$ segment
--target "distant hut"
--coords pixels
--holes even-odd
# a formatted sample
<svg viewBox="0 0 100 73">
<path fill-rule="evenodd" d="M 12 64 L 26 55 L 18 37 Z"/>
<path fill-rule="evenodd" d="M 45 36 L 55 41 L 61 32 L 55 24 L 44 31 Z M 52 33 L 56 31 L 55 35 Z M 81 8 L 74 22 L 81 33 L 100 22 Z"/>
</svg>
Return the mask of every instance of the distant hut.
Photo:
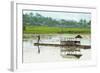
<svg viewBox="0 0 100 73">
<path fill-rule="evenodd" d="M 74 38 L 78 38 L 81 39 L 83 37 L 80 35 L 78 35 Z"/>
</svg>

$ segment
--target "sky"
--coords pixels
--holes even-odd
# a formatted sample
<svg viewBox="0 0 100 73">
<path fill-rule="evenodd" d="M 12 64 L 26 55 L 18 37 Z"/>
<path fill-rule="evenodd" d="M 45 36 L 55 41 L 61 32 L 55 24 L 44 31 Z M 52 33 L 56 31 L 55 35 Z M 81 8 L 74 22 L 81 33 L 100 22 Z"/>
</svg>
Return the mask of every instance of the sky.
<svg viewBox="0 0 100 73">
<path fill-rule="evenodd" d="M 91 20 L 91 14 L 89 13 L 78 13 L 74 12 L 76 13 L 70 12 L 59 12 L 45 11 L 41 11 L 29 10 L 25 10 L 24 9 L 23 14 L 28 13 L 26 14 L 33 13 L 34 16 L 37 12 L 38 13 L 45 17 L 52 17 L 53 19 L 60 20 L 60 19 L 71 20 L 80 21 L 80 19 L 85 19 L 87 21 Z"/>
</svg>

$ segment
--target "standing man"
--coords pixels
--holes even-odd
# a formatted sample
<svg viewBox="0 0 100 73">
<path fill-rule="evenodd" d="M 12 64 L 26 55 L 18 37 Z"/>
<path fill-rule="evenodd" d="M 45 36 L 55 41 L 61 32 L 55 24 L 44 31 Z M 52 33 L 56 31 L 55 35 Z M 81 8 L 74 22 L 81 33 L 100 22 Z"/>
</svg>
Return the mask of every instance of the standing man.
<svg viewBox="0 0 100 73">
<path fill-rule="evenodd" d="M 39 43 L 40 39 L 40 35 L 37 36 L 38 40 L 37 42 L 38 44 L 38 53 L 40 53 Z"/>
<path fill-rule="evenodd" d="M 39 43 L 40 39 L 40 35 L 36 36 L 38 37 L 38 42 L 36 43 Z"/>
</svg>

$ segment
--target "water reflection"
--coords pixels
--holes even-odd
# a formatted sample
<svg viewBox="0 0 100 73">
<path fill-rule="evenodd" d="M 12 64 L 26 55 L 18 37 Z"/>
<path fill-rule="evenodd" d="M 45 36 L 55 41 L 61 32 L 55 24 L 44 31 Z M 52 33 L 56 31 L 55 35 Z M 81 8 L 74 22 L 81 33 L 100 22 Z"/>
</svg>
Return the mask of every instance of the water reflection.
<svg viewBox="0 0 100 73">
<path fill-rule="evenodd" d="M 81 49 L 80 48 L 72 47 L 63 47 L 61 50 L 61 56 L 65 58 L 78 58 L 78 59 L 82 56 Z"/>
<path fill-rule="evenodd" d="M 91 53 L 90 49 L 88 50 L 86 49 L 85 51 L 83 48 L 79 48 L 71 45 L 66 47 L 67 46 L 53 46 L 37 45 L 37 46 L 33 44 L 35 43 L 54 44 L 61 44 L 61 40 L 65 41 L 68 40 L 72 40 L 72 38 L 76 36 L 77 35 L 69 34 L 71 35 L 62 34 L 64 35 L 60 35 L 56 34 L 58 35 L 40 35 L 40 41 L 37 37 L 37 35 L 32 36 L 32 38 L 27 38 L 25 39 L 24 37 L 23 42 L 23 49 L 24 53 L 23 54 L 24 62 L 29 62 L 27 63 L 34 62 L 49 61 L 64 61 L 72 58 L 72 59 L 76 58 L 81 60 L 81 59 L 83 60 L 90 59 L 90 54 L 91 56 L 90 51 Z M 83 37 L 84 38 L 80 40 L 81 42 L 76 42 L 75 43 L 83 45 L 85 44 L 86 45 L 90 45 L 90 35 L 82 35 Z M 80 41 L 78 40 L 80 39 L 76 39 L 78 41 Z M 68 38 L 69 37 L 71 38 Z M 75 38 L 74 40 L 75 41 Z"/>
</svg>

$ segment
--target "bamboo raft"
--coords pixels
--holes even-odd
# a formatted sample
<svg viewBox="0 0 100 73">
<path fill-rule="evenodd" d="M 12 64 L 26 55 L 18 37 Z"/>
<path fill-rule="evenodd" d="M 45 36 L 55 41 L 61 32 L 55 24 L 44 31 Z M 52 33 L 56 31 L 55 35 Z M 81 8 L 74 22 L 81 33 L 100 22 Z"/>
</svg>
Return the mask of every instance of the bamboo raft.
<svg viewBox="0 0 100 73">
<path fill-rule="evenodd" d="M 61 44 L 54 44 L 42 43 L 34 43 L 35 46 L 49 46 L 62 47 L 73 47 L 85 49 L 90 49 L 92 47 L 89 45 L 81 45 L 73 44 L 75 45 L 71 44 L 73 45 Z"/>
</svg>

